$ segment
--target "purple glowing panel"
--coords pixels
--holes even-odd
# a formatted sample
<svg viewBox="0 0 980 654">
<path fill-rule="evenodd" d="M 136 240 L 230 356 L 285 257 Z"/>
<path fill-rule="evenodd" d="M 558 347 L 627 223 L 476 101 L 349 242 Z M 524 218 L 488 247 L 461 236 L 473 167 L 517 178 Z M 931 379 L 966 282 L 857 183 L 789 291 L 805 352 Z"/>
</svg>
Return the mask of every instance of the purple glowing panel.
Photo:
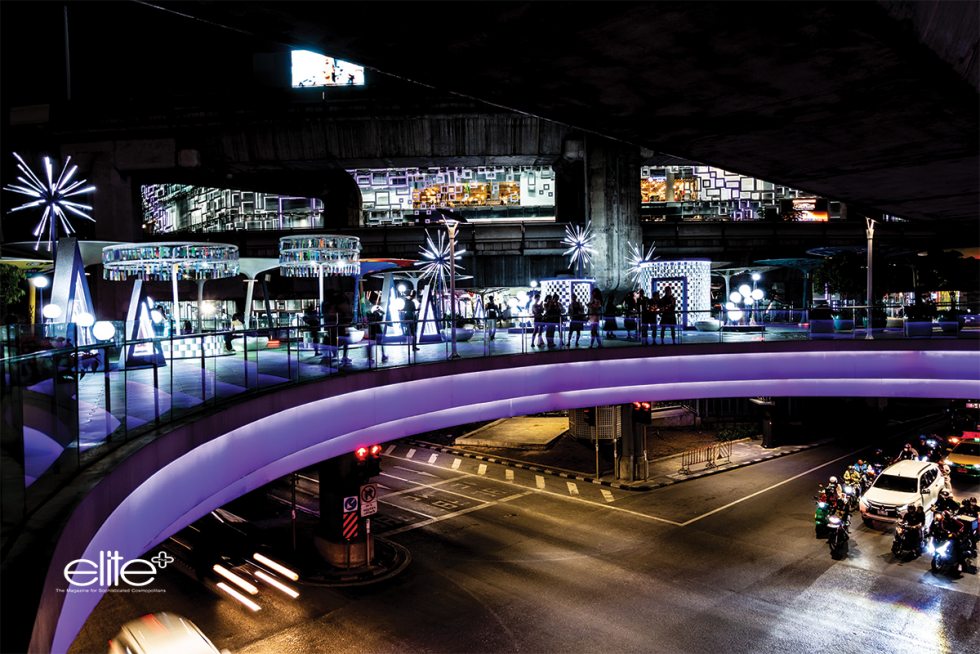
<svg viewBox="0 0 980 654">
<path fill-rule="evenodd" d="M 835 396 L 975 398 L 980 380 L 980 351 L 839 351 L 732 353 L 603 360 L 519 366 L 417 379 L 405 370 L 406 381 L 342 392 L 279 412 L 268 395 L 247 402 L 261 409 L 261 418 L 229 430 L 236 419 L 232 411 L 213 414 L 155 440 L 122 463 L 84 498 L 66 525 L 47 575 L 33 641 L 34 649 L 66 651 L 101 595 L 57 592 L 66 586 L 62 573 L 65 563 L 78 558 L 97 558 L 99 550 L 117 550 L 125 559 L 133 559 L 207 512 L 292 471 L 353 450 L 359 445 L 382 442 L 458 424 L 596 404 L 628 403 L 640 396 L 653 400 L 743 396 Z M 431 367 L 431 374 L 462 368 L 466 362 Z M 303 386 L 285 392 L 303 393 Z M 99 525 L 98 515 L 109 515 Z"/>
</svg>

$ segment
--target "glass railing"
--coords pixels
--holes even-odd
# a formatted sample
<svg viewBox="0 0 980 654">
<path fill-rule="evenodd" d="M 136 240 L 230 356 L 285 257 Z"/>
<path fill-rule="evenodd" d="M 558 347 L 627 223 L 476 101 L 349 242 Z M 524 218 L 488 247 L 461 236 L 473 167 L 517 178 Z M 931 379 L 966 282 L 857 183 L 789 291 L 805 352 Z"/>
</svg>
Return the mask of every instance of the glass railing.
<svg viewBox="0 0 980 654">
<path fill-rule="evenodd" d="M 262 315 L 245 330 L 230 331 L 219 322 L 206 323 L 204 333 L 174 334 L 170 324 L 151 327 L 149 337 L 126 338 L 138 332 L 133 325 L 114 321 L 112 338 L 97 340 L 90 329 L 68 324 L 0 326 L 3 351 L 0 391 L 2 402 L 2 519 L 5 524 L 17 523 L 69 477 L 114 449 L 157 428 L 223 402 L 278 387 L 374 369 L 430 363 L 449 359 L 518 355 L 563 349 L 668 347 L 673 344 L 740 343 L 787 340 L 866 338 L 865 307 L 802 310 L 788 308 L 745 309 L 741 315 L 677 311 L 677 326 L 661 324 L 647 313 L 612 316 L 512 315 L 506 311 L 498 320 L 458 318 L 454 337 L 448 320 L 345 323 L 327 320 L 319 327 L 271 324 Z M 907 308 L 872 309 L 872 337 L 877 339 L 944 338 L 980 338 L 978 307 L 940 307 L 930 320 L 909 320 L 886 315 L 929 313 Z"/>
</svg>

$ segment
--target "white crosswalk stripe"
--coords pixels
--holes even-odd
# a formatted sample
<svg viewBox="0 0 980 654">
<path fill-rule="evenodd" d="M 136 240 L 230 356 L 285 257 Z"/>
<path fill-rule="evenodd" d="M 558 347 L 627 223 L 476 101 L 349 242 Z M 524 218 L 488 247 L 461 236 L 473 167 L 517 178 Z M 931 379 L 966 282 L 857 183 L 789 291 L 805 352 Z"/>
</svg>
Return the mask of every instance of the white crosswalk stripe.
<svg viewBox="0 0 980 654">
<path fill-rule="evenodd" d="M 436 462 L 437 458 L 438 458 L 438 454 L 433 453 L 429 458 L 428 462 L 431 464 Z"/>
<path fill-rule="evenodd" d="M 478 474 L 483 475 L 485 475 L 487 470 L 487 465 L 485 464 L 480 464 L 478 470 Z"/>
<path fill-rule="evenodd" d="M 615 499 L 612 493 L 606 489 L 602 489 L 601 492 L 606 502 L 613 502 Z"/>
<path fill-rule="evenodd" d="M 539 489 L 544 489 L 545 487 L 545 480 L 544 476 L 540 475 L 536 475 L 536 487 Z"/>
<path fill-rule="evenodd" d="M 506 469 L 508 470 L 505 470 L 505 479 L 508 481 L 514 481 L 514 471 L 510 469 Z"/>
<path fill-rule="evenodd" d="M 385 456 L 386 455 L 392 454 L 390 453 L 393 452 L 396 447 L 396 445 L 389 445 L 384 452 Z"/>
<path fill-rule="evenodd" d="M 452 466 L 451 466 L 453 470 L 458 470 L 460 466 L 461 462 L 461 459 L 457 458 L 453 460 Z"/>
<path fill-rule="evenodd" d="M 568 490 L 569 494 L 572 495 L 579 495 L 579 492 L 576 484 L 572 482 L 567 482 Z"/>
<path fill-rule="evenodd" d="M 413 458 L 416 451 L 417 450 L 413 448 L 412 449 L 411 448 L 405 457 L 410 459 Z"/>
</svg>

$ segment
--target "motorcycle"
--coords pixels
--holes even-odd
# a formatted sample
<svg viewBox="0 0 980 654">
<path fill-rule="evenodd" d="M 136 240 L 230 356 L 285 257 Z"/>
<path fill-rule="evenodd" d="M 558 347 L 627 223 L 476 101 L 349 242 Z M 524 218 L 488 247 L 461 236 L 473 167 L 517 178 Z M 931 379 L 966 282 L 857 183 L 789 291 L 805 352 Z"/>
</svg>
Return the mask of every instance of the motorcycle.
<svg viewBox="0 0 980 654">
<path fill-rule="evenodd" d="M 830 514 L 830 509 L 827 502 L 819 499 L 816 495 L 814 498 L 817 502 L 815 512 L 815 528 L 816 536 L 819 540 L 827 536 L 828 518 Z"/>
<path fill-rule="evenodd" d="M 911 553 L 914 557 L 918 557 L 923 550 L 922 529 L 921 525 L 910 526 L 905 520 L 896 523 L 895 535 L 892 547 L 892 552 L 898 557 L 902 557 L 906 552 Z"/>
<path fill-rule="evenodd" d="M 859 501 L 854 487 L 850 485 L 844 485 L 843 490 L 846 502 L 848 512 L 855 512 L 859 507 Z"/>
<path fill-rule="evenodd" d="M 830 548 L 833 560 L 840 560 L 847 554 L 849 537 L 847 532 L 845 519 L 838 515 L 832 515 L 828 517 L 828 528 L 830 532 L 828 539 L 828 544 Z"/>
<path fill-rule="evenodd" d="M 861 493 L 862 495 L 870 489 L 878 475 L 879 471 L 876 467 L 869 465 L 863 473 L 861 480 Z"/>
<path fill-rule="evenodd" d="M 958 540 L 941 536 L 934 536 L 926 550 L 932 555 L 931 569 L 934 574 L 949 575 L 956 573 L 961 567 L 964 572 L 976 572 L 977 549 L 973 544 L 969 532 L 965 532 Z"/>
</svg>

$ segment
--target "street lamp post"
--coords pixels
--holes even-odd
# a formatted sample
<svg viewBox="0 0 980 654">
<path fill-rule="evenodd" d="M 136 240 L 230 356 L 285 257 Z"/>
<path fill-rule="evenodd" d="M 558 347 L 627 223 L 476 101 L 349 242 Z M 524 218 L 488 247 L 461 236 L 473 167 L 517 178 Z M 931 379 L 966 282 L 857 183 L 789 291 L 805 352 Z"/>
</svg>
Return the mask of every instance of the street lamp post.
<svg viewBox="0 0 980 654">
<path fill-rule="evenodd" d="M 866 217 L 867 253 L 867 307 L 866 330 L 865 340 L 873 340 L 872 323 L 873 282 L 872 265 L 872 252 L 874 229 L 874 220 Z"/>
<path fill-rule="evenodd" d="M 30 283 L 38 290 L 40 301 L 37 312 L 37 313 L 42 316 L 40 323 L 44 321 L 43 316 L 43 289 L 48 286 L 49 282 L 47 278 L 41 275 L 38 275 L 30 278 Z M 35 318 L 35 314 L 32 313 L 31 319 L 33 323 Z M 33 306 L 33 301 L 31 303 Z"/>
<path fill-rule="evenodd" d="M 455 272 L 455 236 L 460 223 L 454 219 L 446 217 L 444 220 L 449 234 L 450 242 L 450 284 L 451 304 L 450 308 L 451 318 L 451 352 L 450 359 L 461 358 L 457 351 L 456 330 L 456 307 L 455 284 L 456 273 Z"/>
</svg>

